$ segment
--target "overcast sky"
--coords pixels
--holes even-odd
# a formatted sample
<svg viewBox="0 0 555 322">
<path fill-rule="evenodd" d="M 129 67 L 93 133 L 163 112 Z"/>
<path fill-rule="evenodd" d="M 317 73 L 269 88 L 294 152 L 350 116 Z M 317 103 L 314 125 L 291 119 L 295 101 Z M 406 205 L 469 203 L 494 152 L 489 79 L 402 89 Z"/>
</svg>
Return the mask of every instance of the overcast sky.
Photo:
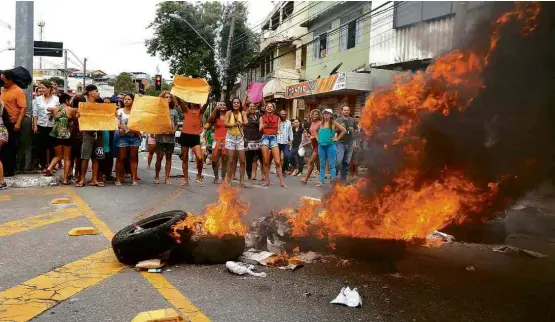
<svg viewBox="0 0 555 322">
<path fill-rule="evenodd" d="M 42 20 L 45 24 L 42 40 L 49 41 L 64 42 L 64 48 L 70 48 L 81 60 L 87 56 L 87 69 L 100 69 L 109 74 L 116 74 L 126 71 L 144 72 L 154 75 L 158 67 L 165 78 L 170 77 L 168 64 L 157 57 L 151 57 L 146 51 L 144 40 L 152 37 L 152 29 L 145 29 L 154 18 L 158 1 L 150 0 L 113 0 L 109 1 L 103 0 L 90 1 L 74 0 L 35 0 L 34 5 L 34 34 L 35 40 L 40 40 L 38 22 Z M 0 70 L 13 67 L 14 61 L 14 51 L 1 51 L 15 45 L 15 14 L 16 0 L 1 0 L 0 19 Z M 273 7 L 272 2 L 265 0 L 257 0 L 248 2 L 249 12 L 249 23 L 257 33 L 260 29 L 258 25 L 269 13 Z M 63 67 L 63 58 L 43 57 L 43 68 L 58 68 Z M 70 56 L 69 67 L 81 68 L 76 59 Z M 38 57 L 34 57 L 34 68 L 38 68 Z M 93 41 L 89 40 L 91 35 L 97 38 Z M 11 30 L 6 27 L 6 23 L 11 25 Z"/>
</svg>

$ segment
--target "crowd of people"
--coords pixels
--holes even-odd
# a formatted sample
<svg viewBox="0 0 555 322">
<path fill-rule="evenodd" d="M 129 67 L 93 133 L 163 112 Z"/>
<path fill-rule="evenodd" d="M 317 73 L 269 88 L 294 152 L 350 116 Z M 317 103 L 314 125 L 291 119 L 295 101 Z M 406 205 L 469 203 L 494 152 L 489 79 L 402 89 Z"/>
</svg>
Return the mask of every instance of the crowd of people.
<svg viewBox="0 0 555 322">
<path fill-rule="evenodd" d="M 67 185 L 73 182 L 76 187 L 91 186 L 104 187 L 106 181 L 113 181 L 116 186 L 122 186 L 128 179 L 131 185 L 137 185 L 140 179 L 138 175 L 139 151 L 144 136 L 148 152 L 147 164 L 149 170 L 155 155 L 154 183 L 159 184 L 163 161 L 165 157 L 164 184 L 171 184 L 170 175 L 176 142 L 181 146 L 183 179 L 182 186 L 189 186 L 189 154 L 196 164 L 195 185 L 204 186 L 203 168 L 205 164 L 213 166 L 214 184 L 236 180 L 238 170 L 239 187 L 250 187 L 260 171 L 263 186 L 272 185 L 271 174 L 276 174 L 281 186 L 286 187 L 284 176 L 302 176 L 301 183 L 306 184 L 314 172 L 319 178 L 315 186 L 322 186 L 328 177 L 331 181 L 338 179 L 346 180 L 349 172 L 356 172 L 358 156 L 361 144 L 357 119 L 353 117 L 349 106 L 343 106 L 341 117 L 334 117 L 331 109 L 317 109 L 310 112 L 310 120 L 306 123 L 298 119 L 288 120 L 286 110 L 277 111 L 273 102 L 255 103 L 235 98 L 228 104 L 218 101 L 206 120 L 202 118 L 208 106 L 186 102 L 168 92 L 163 92 L 159 95 L 169 104 L 172 132 L 151 135 L 128 129 L 128 121 L 133 107 L 134 95 L 130 93 L 119 94 L 115 100 L 110 97 L 101 98 L 96 85 L 87 85 L 83 94 L 71 96 L 58 90 L 54 84 L 43 82 L 38 85 L 36 95 L 32 103 L 32 123 L 39 166 L 44 176 L 51 176 L 61 170 L 61 183 Z M 0 100 L 0 111 L 3 121 L 0 125 L 0 189 L 5 189 L 4 175 L 13 177 L 21 124 L 26 112 L 25 93 L 12 82 L 13 76 L 7 71 L 1 75 L 4 86 Z M 79 106 L 81 102 L 117 103 L 116 115 L 118 126 L 117 131 L 79 131 Z M 182 111 L 183 121 L 180 135 L 175 139 L 180 117 L 178 111 Z M 87 181 L 88 161 L 92 161 L 91 176 Z"/>
</svg>

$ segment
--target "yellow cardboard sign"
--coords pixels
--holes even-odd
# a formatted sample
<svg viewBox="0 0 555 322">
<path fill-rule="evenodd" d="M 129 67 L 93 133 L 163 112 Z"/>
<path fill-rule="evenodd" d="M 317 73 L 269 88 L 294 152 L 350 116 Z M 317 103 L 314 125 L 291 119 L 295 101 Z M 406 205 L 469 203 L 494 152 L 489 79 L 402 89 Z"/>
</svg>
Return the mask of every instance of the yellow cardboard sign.
<svg viewBox="0 0 555 322">
<path fill-rule="evenodd" d="M 82 102 L 79 105 L 79 129 L 82 131 L 96 131 L 100 130 L 115 131 L 118 127 L 116 115 L 116 103 L 104 103 Z"/>
<path fill-rule="evenodd" d="M 162 134 L 173 133 L 168 103 L 161 97 L 145 96 L 135 96 L 128 123 L 128 129 L 136 131 L 140 131 L 152 134 Z"/>
<path fill-rule="evenodd" d="M 173 86 L 171 90 L 171 93 L 186 102 L 204 105 L 207 101 L 210 91 L 210 87 L 205 79 L 201 78 L 191 78 L 179 75 L 174 75 L 174 81 Z"/>
</svg>

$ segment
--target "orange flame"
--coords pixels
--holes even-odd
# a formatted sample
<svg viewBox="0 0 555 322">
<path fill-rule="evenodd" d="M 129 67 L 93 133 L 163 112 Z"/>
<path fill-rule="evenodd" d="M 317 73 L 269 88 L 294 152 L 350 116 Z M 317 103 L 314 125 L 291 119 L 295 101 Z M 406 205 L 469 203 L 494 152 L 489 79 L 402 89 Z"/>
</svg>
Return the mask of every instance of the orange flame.
<svg viewBox="0 0 555 322">
<path fill-rule="evenodd" d="M 247 214 L 249 208 L 249 204 L 241 201 L 237 196 L 238 190 L 222 184 L 218 190 L 219 195 L 219 199 L 215 202 L 206 206 L 202 216 L 197 216 L 189 215 L 186 219 L 179 222 L 172 226 L 172 236 L 179 242 L 180 232 L 186 228 L 192 230 L 195 234 L 202 235 L 211 235 L 221 237 L 228 234 L 244 236 L 249 227 L 242 221 L 242 217 Z"/>
<path fill-rule="evenodd" d="M 491 183 L 486 187 L 478 187 L 462 174 L 445 168 L 437 181 L 420 183 L 421 169 L 412 166 L 403 170 L 396 176 L 391 184 L 369 194 L 369 179 L 362 179 L 352 186 L 336 185 L 328 196 L 321 202 L 304 197 L 301 201 L 301 205 L 296 214 L 292 215 L 289 221 L 293 228 L 293 236 L 305 236 L 310 235 L 329 238 L 332 246 L 334 237 L 345 236 L 360 238 L 372 238 L 406 240 L 421 239 L 453 222 L 462 223 L 470 213 L 476 214 L 489 205 L 498 190 L 498 183 Z M 527 35 L 535 29 L 540 9 L 539 3 L 522 3 L 518 2 L 514 11 L 504 14 L 495 20 L 489 51 L 484 55 L 456 50 L 438 59 L 423 72 L 409 73 L 394 77 L 392 88 L 377 90 L 369 97 L 362 112 L 360 123 L 366 133 L 380 135 L 385 133 L 379 129 L 379 122 L 393 116 L 399 122 L 391 145 L 404 144 L 403 151 L 407 160 L 416 164 L 423 155 L 426 141 L 413 133 L 413 129 L 419 124 L 422 113 L 440 113 L 444 115 L 465 109 L 483 89 L 482 74 L 490 55 L 498 44 L 501 26 L 514 19 L 524 21 L 523 35 Z M 384 151 L 392 146 L 384 144 Z M 386 175 L 390 170 L 384 169 Z"/>
</svg>

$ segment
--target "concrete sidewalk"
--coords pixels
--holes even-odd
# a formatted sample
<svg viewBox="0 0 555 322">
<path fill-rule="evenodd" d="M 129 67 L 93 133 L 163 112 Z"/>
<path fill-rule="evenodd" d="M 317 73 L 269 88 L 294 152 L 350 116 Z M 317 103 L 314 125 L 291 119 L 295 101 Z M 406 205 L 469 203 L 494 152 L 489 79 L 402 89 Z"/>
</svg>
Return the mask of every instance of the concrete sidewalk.
<svg viewBox="0 0 555 322">
<path fill-rule="evenodd" d="M 57 186 L 59 181 L 57 176 L 55 175 L 48 177 L 38 173 L 27 173 L 25 174 L 18 174 L 13 177 L 6 177 L 5 180 L 6 183 L 9 188 L 23 188 L 42 187 Z"/>
</svg>

